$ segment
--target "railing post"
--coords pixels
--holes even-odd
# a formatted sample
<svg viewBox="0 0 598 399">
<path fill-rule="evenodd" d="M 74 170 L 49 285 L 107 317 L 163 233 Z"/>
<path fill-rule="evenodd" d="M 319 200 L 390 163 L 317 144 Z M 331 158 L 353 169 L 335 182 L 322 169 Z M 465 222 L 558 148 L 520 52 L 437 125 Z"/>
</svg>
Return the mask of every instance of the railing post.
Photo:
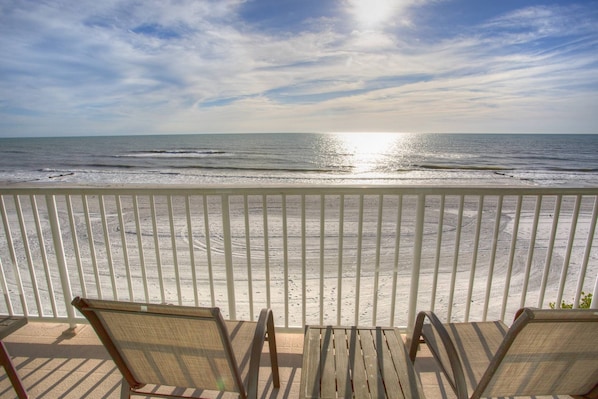
<svg viewBox="0 0 598 399">
<path fill-rule="evenodd" d="M 229 309 L 229 318 L 236 321 L 236 308 L 234 284 L 234 275 L 232 257 L 231 230 L 230 222 L 229 199 L 228 194 L 222 194 L 221 200 L 222 204 L 223 237 L 226 270 L 227 286 Z"/>
<path fill-rule="evenodd" d="M 73 309 L 70 303 L 73 297 L 66 262 L 66 260 L 59 221 L 57 211 L 55 197 L 54 195 L 48 194 L 46 196 L 46 200 L 48 212 L 48 217 L 52 234 L 52 237 L 56 255 L 57 265 L 64 297 L 65 305 L 70 327 L 72 329 L 76 328 L 74 307 Z"/>
<path fill-rule="evenodd" d="M 411 280 L 407 326 L 409 332 L 411 331 L 415 322 L 417 307 L 417 303 L 419 287 L 419 282 L 421 263 L 421 256 L 423 240 L 423 233 L 425 210 L 425 194 L 418 194 L 417 198 L 416 221 L 414 237 L 414 245 L 413 260 Z"/>
</svg>

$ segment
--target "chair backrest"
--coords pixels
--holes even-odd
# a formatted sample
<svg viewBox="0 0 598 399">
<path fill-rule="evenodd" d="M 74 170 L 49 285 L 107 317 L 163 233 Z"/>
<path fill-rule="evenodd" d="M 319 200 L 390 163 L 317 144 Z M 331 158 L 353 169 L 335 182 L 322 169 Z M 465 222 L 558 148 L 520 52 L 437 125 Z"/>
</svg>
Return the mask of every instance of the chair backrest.
<svg viewBox="0 0 598 399">
<path fill-rule="evenodd" d="M 591 391 L 598 383 L 598 311 L 577 309 L 555 310 L 546 309 L 542 310 L 525 308 L 521 310 L 471 398 L 486 397 L 547 395 L 583 395 Z"/>
<path fill-rule="evenodd" d="M 150 304 L 77 298 L 72 303 L 88 320 L 109 352 L 131 388 L 139 388 L 147 384 L 236 392 L 245 397 L 245 392 L 231 347 L 224 321 L 218 308 L 208 308 Z"/>
</svg>

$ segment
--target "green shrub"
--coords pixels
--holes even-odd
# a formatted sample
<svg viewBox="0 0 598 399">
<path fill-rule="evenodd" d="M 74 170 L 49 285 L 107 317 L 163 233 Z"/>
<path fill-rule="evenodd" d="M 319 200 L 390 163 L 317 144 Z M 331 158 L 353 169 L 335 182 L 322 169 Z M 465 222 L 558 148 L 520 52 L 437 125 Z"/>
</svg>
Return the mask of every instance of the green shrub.
<svg viewBox="0 0 598 399">
<path fill-rule="evenodd" d="M 592 300 L 592 294 L 590 293 L 586 294 L 586 293 L 582 291 L 578 308 L 585 309 L 591 308 L 590 307 Z M 560 307 L 562 309 L 570 309 L 574 308 L 572 303 L 567 303 L 563 300 Z M 556 303 L 552 301 L 549 305 L 551 309 L 555 309 L 556 307 Z"/>
</svg>

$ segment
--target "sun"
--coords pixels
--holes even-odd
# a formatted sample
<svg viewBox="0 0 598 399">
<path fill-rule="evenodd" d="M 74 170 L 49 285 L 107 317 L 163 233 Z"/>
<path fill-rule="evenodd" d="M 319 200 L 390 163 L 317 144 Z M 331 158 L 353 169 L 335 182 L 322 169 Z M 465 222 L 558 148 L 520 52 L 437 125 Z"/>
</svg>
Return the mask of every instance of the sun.
<svg viewBox="0 0 598 399">
<path fill-rule="evenodd" d="M 375 27 L 379 24 L 384 22 L 392 16 L 397 5 L 397 0 L 350 0 L 352 11 L 359 25 L 365 28 L 370 28 Z"/>
</svg>

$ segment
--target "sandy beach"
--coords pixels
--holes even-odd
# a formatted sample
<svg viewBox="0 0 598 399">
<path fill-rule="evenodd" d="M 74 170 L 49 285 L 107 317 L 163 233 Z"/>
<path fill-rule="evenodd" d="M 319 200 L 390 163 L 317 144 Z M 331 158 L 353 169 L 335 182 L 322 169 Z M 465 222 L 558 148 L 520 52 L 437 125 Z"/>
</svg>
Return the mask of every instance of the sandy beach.
<svg viewBox="0 0 598 399">
<path fill-rule="evenodd" d="M 57 208 L 73 295 L 221 307 L 227 316 L 230 296 L 226 285 L 234 285 L 235 310 L 237 318 L 253 318 L 263 306 L 273 308 L 279 326 L 294 327 L 310 324 L 406 325 L 416 244 L 416 196 L 341 195 L 284 195 L 233 195 L 229 197 L 230 243 L 224 239 L 228 234 L 222 217 L 224 204 L 219 196 L 96 196 L 57 196 Z M 524 196 L 518 209 L 517 196 L 505 196 L 500 206 L 496 197 L 464 196 L 461 212 L 459 195 L 428 196 L 425 203 L 417 308 L 421 310 L 434 309 L 444 319 L 482 319 L 488 302 L 488 319 L 510 319 L 519 306 L 545 306 L 556 300 L 559 285 L 564 281 L 565 292 L 575 292 L 583 262 L 594 203 L 592 197 L 582 197 L 573 241 L 569 242 L 576 197 L 563 196 L 558 222 L 554 228 L 555 197 L 544 197 L 536 219 L 536 196 Z M 35 197 L 41 221 L 44 252 L 40 248 L 30 196 L 21 196 L 19 202 L 29 243 L 25 247 L 15 202 L 5 197 L 4 207 L 12 234 L 25 295 L 32 295 L 36 284 L 43 315 L 53 312 L 49 292 L 55 291 L 57 307 L 61 309 L 60 286 L 43 197 Z M 0 255 L 11 292 L 17 292 L 5 231 L 0 232 Z M 598 270 L 595 251 L 591 253 L 582 287 L 591 293 Z M 227 269 L 226 246 L 230 245 L 232 271 Z M 29 300 L 29 313 L 37 313 L 35 301 Z M 35 280 L 27 269 L 29 261 L 34 265 Z M 13 306 L 19 312 L 19 302 L 13 294 Z M 548 251 L 550 239 L 555 242 L 553 251 Z M 543 287 L 547 287 L 543 299 L 539 303 Z M 566 278 L 562 280 L 564 264 Z"/>
</svg>

